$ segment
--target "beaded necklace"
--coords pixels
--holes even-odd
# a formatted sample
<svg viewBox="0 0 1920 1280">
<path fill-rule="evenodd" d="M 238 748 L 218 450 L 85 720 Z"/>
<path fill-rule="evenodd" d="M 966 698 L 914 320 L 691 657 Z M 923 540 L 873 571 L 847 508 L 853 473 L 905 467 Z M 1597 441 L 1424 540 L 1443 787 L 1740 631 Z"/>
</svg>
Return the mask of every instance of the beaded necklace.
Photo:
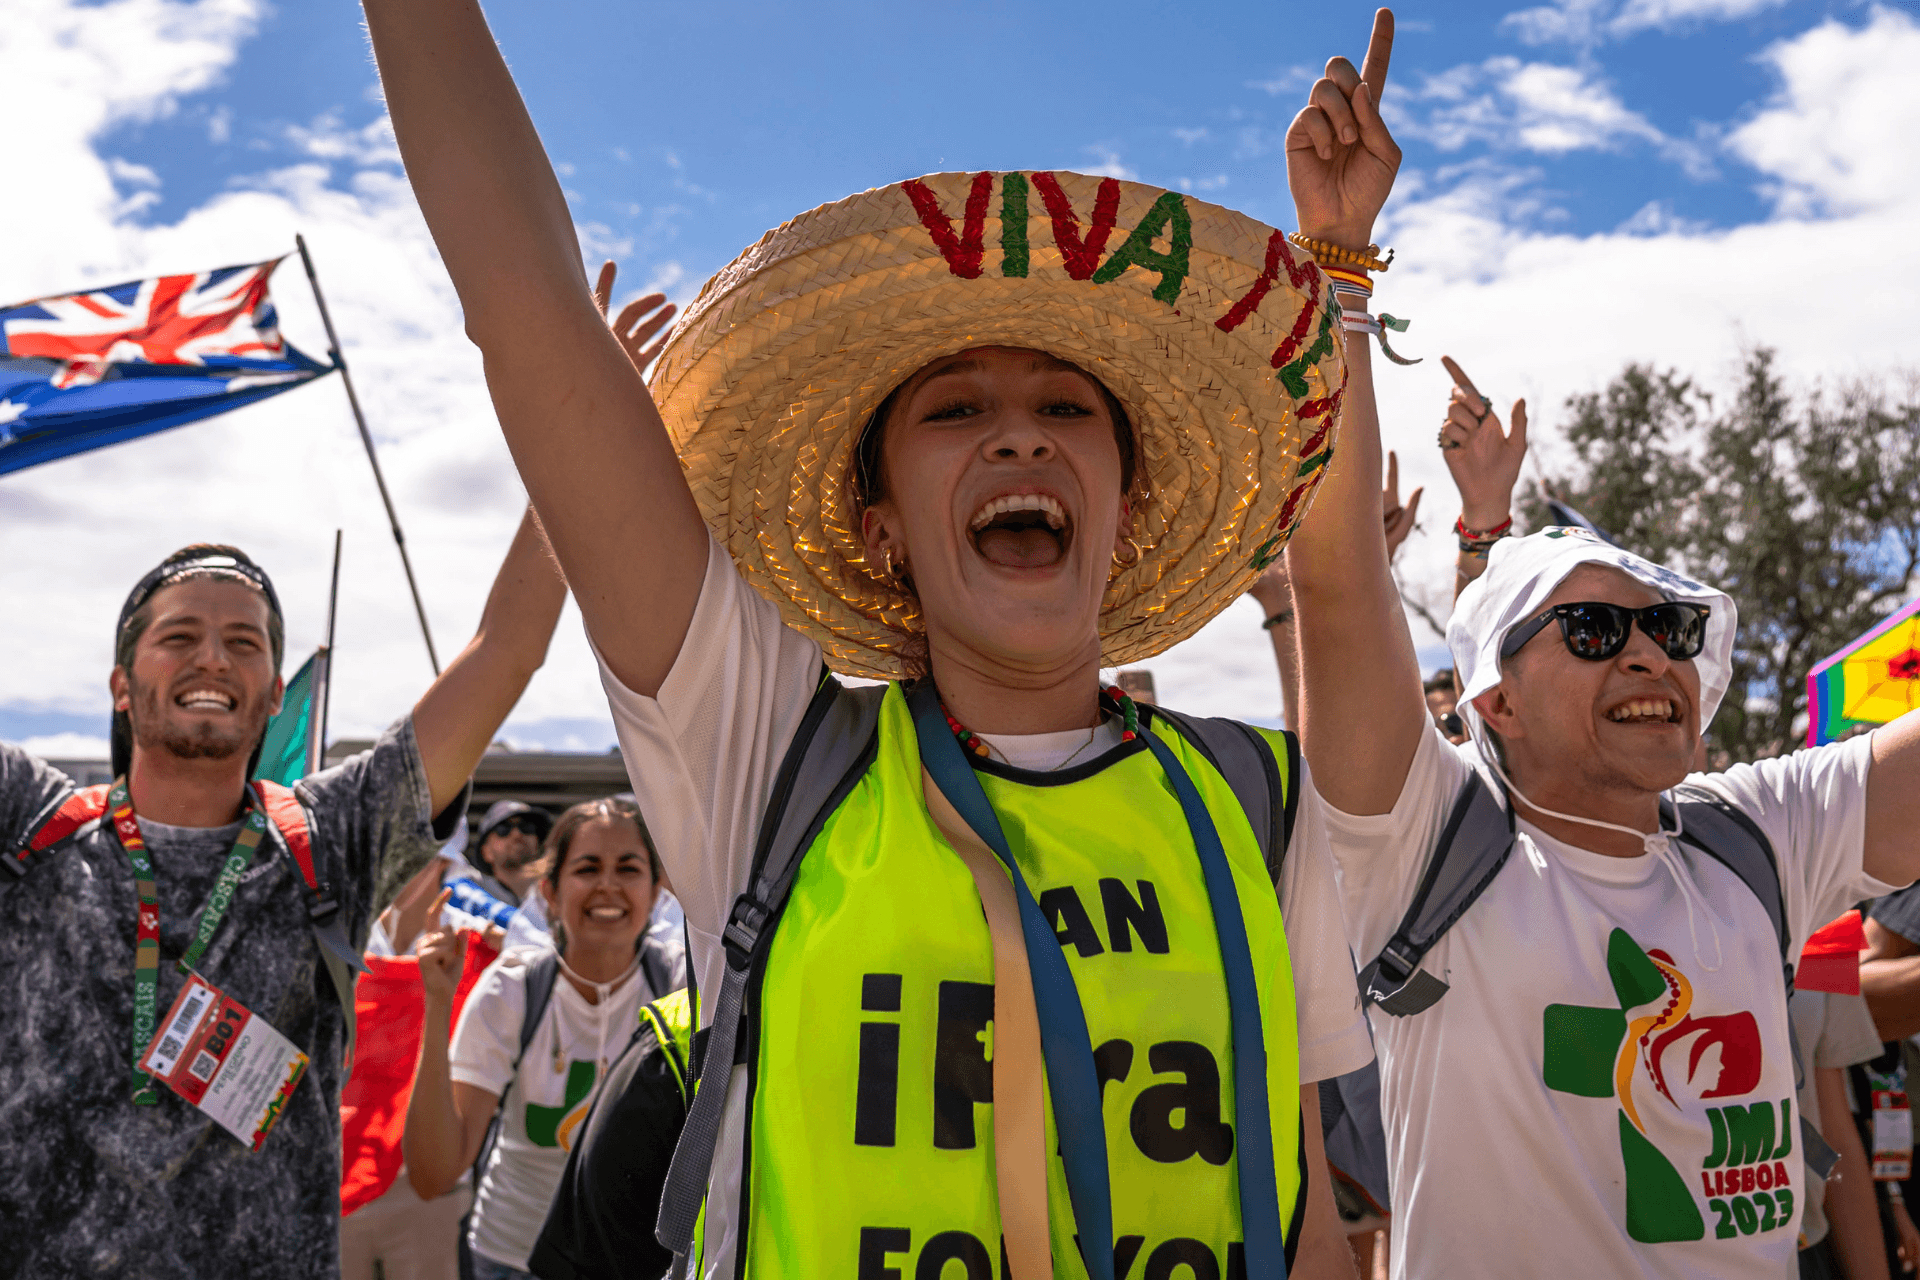
<svg viewBox="0 0 1920 1280">
<path fill-rule="evenodd" d="M 1139 736 L 1139 719 L 1137 707 L 1132 698 L 1117 686 L 1109 686 L 1103 691 L 1117 704 L 1122 716 L 1122 743 L 1133 741 Z M 957 720 L 941 700 L 940 707 L 950 729 L 964 750 L 977 757 L 985 759 L 990 757 L 990 749 L 987 743 Z"/>
</svg>

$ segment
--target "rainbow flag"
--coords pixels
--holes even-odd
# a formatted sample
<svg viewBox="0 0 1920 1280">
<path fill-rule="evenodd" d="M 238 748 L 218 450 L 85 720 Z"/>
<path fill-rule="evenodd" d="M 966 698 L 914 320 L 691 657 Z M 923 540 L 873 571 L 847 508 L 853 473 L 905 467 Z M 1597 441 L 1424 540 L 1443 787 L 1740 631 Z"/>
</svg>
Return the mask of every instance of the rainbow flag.
<svg viewBox="0 0 1920 1280">
<path fill-rule="evenodd" d="M 1886 724 L 1920 705 L 1920 599 L 1913 600 L 1840 651 L 1817 664 L 1809 674 L 1809 747 L 1832 741 L 1856 726 Z"/>
</svg>

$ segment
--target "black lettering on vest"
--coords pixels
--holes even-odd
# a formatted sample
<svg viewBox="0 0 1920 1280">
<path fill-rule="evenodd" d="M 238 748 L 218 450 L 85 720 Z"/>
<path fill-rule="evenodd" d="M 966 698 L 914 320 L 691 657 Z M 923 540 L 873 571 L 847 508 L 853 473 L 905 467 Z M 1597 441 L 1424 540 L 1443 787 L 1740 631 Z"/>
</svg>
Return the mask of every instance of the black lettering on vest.
<svg viewBox="0 0 1920 1280">
<path fill-rule="evenodd" d="M 1177 1268 L 1187 1267 L 1193 1280 L 1219 1280 L 1218 1260 L 1206 1244 L 1189 1238 L 1174 1238 L 1166 1241 L 1157 1246 L 1148 1259 L 1143 1275 L 1143 1280 L 1171 1280 Z"/>
<path fill-rule="evenodd" d="M 943 1280 L 947 1262 L 958 1261 L 963 1264 L 965 1280 L 993 1280 L 992 1259 L 987 1247 L 970 1233 L 955 1230 L 940 1233 L 931 1238 L 921 1251 L 915 1270 L 915 1280 Z"/>
<path fill-rule="evenodd" d="M 1151 1046 L 1148 1062 L 1155 1074 L 1178 1072 L 1184 1076 L 1184 1081 L 1155 1084 L 1143 1090 L 1135 1100 L 1130 1117 L 1130 1133 L 1140 1151 L 1155 1162 L 1177 1163 L 1196 1155 L 1216 1166 L 1225 1164 L 1233 1152 L 1233 1130 L 1220 1119 L 1220 1077 L 1217 1062 L 1205 1047 L 1191 1042 L 1168 1042 Z M 1182 1123 L 1176 1128 L 1172 1117 L 1181 1112 Z"/>
<path fill-rule="evenodd" d="M 1144 1236 L 1138 1235 L 1121 1236 L 1115 1241 L 1114 1256 L 1115 1274 L 1116 1280 L 1126 1280 L 1139 1253 L 1144 1244 Z"/>
<path fill-rule="evenodd" d="M 1082 958 L 1100 955 L 1104 950 L 1097 932 L 1075 889 L 1070 885 L 1049 889 L 1039 896 L 1038 903 L 1063 948 L 1073 945 Z"/>
<path fill-rule="evenodd" d="M 1144 879 L 1136 882 L 1142 895 L 1137 902 L 1120 879 L 1104 878 L 1099 883 L 1111 947 L 1116 954 L 1130 952 L 1133 947 L 1132 931 L 1137 931 L 1144 949 L 1150 954 L 1167 954 L 1169 950 L 1168 932 L 1153 883 Z"/>
<path fill-rule="evenodd" d="M 864 1022 L 860 1023 L 854 1142 L 858 1145 L 891 1147 L 896 1143 L 896 1129 L 900 1034 L 899 1024 L 887 1022 Z M 901 1005 L 902 974 L 871 973 L 863 976 L 861 1005 L 864 1011 L 899 1013 Z"/>
<path fill-rule="evenodd" d="M 862 1010 L 870 1012 L 900 1012 L 903 978 L 901 974 L 871 973 L 862 976 Z"/>
<path fill-rule="evenodd" d="M 1130 1073 L 1134 1055 L 1134 1047 L 1125 1039 L 1115 1039 L 1104 1043 L 1095 1050 L 1093 1054 L 1097 1083 L 1104 1101 L 1104 1086 L 1110 1081 L 1125 1081 Z"/>
<path fill-rule="evenodd" d="M 911 1232 L 904 1228 L 861 1227 L 859 1240 L 857 1280 L 901 1280 L 901 1268 L 887 1265 L 887 1254 L 905 1254 L 910 1248 Z"/>
<path fill-rule="evenodd" d="M 992 1103 L 992 1075 L 983 1036 L 993 1016 L 994 989 L 990 984 L 944 981 L 939 984 L 933 1091 L 934 1121 L 934 1144 L 937 1149 L 972 1149 L 976 1144 L 974 1107 Z"/>
<path fill-rule="evenodd" d="M 1244 1243 L 1239 1242 L 1230 1242 L 1227 1247 L 1226 1280 L 1249 1280 L 1246 1264 Z"/>
</svg>

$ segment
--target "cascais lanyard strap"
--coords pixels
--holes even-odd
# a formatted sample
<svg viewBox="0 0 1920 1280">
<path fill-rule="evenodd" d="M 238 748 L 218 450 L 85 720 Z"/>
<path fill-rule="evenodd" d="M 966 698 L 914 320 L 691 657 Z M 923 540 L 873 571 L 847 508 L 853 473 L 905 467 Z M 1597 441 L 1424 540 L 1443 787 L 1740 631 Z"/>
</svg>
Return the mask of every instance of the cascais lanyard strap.
<svg viewBox="0 0 1920 1280">
<path fill-rule="evenodd" d="M 134 1012 L 131 1053 L 133 1100 L 138 1105 L 155 1105 L 159 1094 L 149 1075 L 138 1065 L 155 1032 L 158 998 L 159 908 L 153 867 L 130 798 L 125 776 L 116 780 L 109 793 L 109 810 L 116 835 L 133 871 L 138 902 L 136 938 Z M 238 880 L 251 863 L 268 824 L 265 813 L 257 804 L 251 806 L 202 912 L 196 936 L 176 965 L 183 975 L 197 967 L 228 910 Z"/>
<path fill-rule="evenodd" d="M 1029 889 L 989 799 L 948 725 L 930 680 L 908 695 L 924 767 L 957 812 L 1006 867 L 1018 902 L 1039 1019 L 1045 1068 L 1082 1258 L 1093 1280 L 1114 1280 L 1112 1209 L 1102 1102 L 1085 1015 L 1064 950 Z M 1280 1221 L 1266 1077 L 1266 1056 L 1258 992 L 1243 917 L 1224 850 L 1211 817 L 1189 776 L 1169 747 L 1143 726 L 1141 734 L 1171 783 L 1187 821 L 1202 868 L 1226 974 L 1233 1050 L 1237 1172 L 1248 1276 L 1285 1277 L 1284 1229 Z"/>
</svg>

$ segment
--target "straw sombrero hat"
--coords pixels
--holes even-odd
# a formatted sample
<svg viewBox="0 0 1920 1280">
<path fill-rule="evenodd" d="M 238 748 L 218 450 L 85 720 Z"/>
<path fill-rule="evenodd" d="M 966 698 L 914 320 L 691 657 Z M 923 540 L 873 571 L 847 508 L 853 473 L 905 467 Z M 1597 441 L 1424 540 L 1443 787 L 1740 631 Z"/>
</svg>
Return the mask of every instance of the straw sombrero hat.
<svg viewBox="0 0 1920 1280">
<path fill-rule="evenodd" d="M 1036 348 L 1073 362 L 1102 380 L 1131 415 L 1149 494 L 1134 516 L 1141 559 L 1111 580 L 1101 618 L 1103 661 L 1110 666 L 1147 658 L 1186 637 L 1240 595 L 1296 527 L 1327 468 L 1345 375 L 1337 312 L 1320 271 L 1277 230 L 1227 209 L 1139 183 L 1066 172 L 939 174 L 861 193 L 811 211 L 770 232 L 709 281 L 681 318 L 649 381 L 705 519 L 745 576 L 846 675 L 899 677 L 901 646 L 921 628 L 917 602 L 865 556 L 850 473 L 859 431 L 890 391 L 931 360 L 985 345 Z"/>
</svg>

